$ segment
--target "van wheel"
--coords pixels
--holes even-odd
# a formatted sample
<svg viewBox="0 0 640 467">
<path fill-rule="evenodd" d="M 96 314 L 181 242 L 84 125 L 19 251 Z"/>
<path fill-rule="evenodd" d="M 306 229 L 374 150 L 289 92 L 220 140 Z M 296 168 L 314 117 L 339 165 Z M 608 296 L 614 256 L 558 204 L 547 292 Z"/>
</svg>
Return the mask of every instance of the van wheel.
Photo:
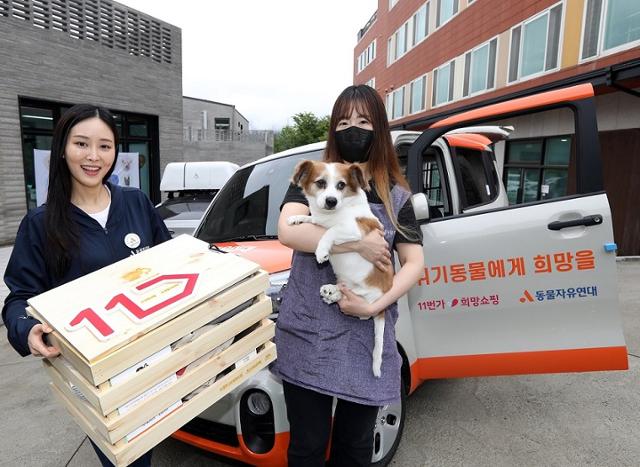
<svg viewBox="0 0 640 467">
<path fill-rule="evenodd" d="M 401 382 L 401 400 L 397 403 L 380 407 L 374 429 L 374 445 L 372 459 L 372 466 L 380 467 L 385 466 L 391 461 L 400 443 L 403 432 L 406 412 L 406 393 L 404 377 Z"/>
</svg>

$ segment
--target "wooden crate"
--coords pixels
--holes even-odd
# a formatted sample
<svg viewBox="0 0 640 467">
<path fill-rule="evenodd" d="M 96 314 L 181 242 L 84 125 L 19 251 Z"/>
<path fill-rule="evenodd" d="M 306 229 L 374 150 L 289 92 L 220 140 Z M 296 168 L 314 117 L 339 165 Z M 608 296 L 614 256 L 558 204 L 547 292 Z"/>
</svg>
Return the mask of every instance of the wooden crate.
<svg viewBox="0 0 640 467">
<path fill-rule="evenodd" d="M 30 311 L 38 319 L 47 322 L 58 334 L 69 347 L 74 349 L 90 366 L 128 344 L 181 314 L 186 310 L 231 287 L 259 271 L 257 264 L 235 255 L 216 252 L 210 249 L 207 243 L 187 235 L 183 235 L 125 259 L 32 298 L 28 300 Z M 113 373 L 91 381 L 97 385 L 107 380 Z"/>
<path fill-rule="evenodd" d="M 59 389 L 57 385 L 52 382 L 51 387 L 56 396 L 67 409 L 79 425 L 111 461 L 117 466 L 127 466 L 213 404 L 270 363 L 276 358 L 275 344 L 268 342 L 243 366 L 236 368 L 177 409 L 166 416 L 152 427 L 129 442 L 121 440 L 113 444 L 109 443 L 98 431 L 95 423 L 72 398 Z"/>
<path fill-rule="evenodd" d="M 140 403 L 124 415 L 119 415 L 116 410 L 104 416 L 89 402 L 80 398 L 71 388 L 67 379 L 49 362 L 45 360 L 45 367 L 52 381 L 82 412 L 85 418 L 91 422 L 97 432 L 112 444 L 114 444 L 165 409 L 169 407 L 246 356 L 272 338 L 274 334 L 274 324 L 269 320 L 263 320 L 255 330 L 235 343 L 225 350 L 192 370 L 188 370 L 173 383 L 166 388 Z M 128 391 L 127 385 L 115 386 Z M 164 373 L 163 380 L 171 374 Z M 193 344 L 203 345 L 195 341 Z M 131 400 L 136 394 L 126 400 Z"/>
<path fill-rule="evenodd" d="M 200 336 L 193 342 L 172 352 L 171 355 L 154 365 L 139 372 L 125 385 L 112 386 L 107 382 L 95 387 L 72 365 L 68 365 L 64 357 L 50 360 L 50 364 L 64 379 L 73 384 L 80 390 L 97 413 L 106 416 L 131 399 L 166 378 L 169 374 L 174 373 L 200 357 L 216 346 L 239 334 L 246 328 L 267 317 L 271 312 L 271 304 L 268 298 L 261 296 L 255 303 L 248 308 Z M 200 311 L 195 309 L 182 315 L 188 320 L 194 311 Z"/>
<path fill-rule="evenodd" d="M 94 386 L 99 386 L 110 378 L 139 362 L 143 358 L 156 352 L 187 334 L 201 327 L 210 321 L 223 315 L 237 306 L 266 290 L 269 284 L 268 274 L 263 271 L 259 271 L 242 280 L 230 288 L 191 309 L 188 313 L 184 313 L 174 318 L 164 325 L 151 330 L 141 339 L 131 342 L 125 347 L 119 348 L 101 358 L 92 362 L 85 358 L 56 330 L 50 334 L 50 342 L 60 349 L 61 353 L 66 360 L 73 365 L 75 370 Z M 34 310 L 28 307 L 27 312 L 41 321 L 47 320 L 43 317 Z"/>
<path fill-rule="evenodd" d="M 254 263 L 234 255 L 210 251 L 207 244 L 191 237 L 182 236 L 29 300 L 28 313 L 55 328 L 49 338 L 61 351 L 62 356 L 44 361 L 53 391 L 79 425 L 116 465 L 127 465 L 275 359 L 274 323 L 267 319 L 272 310 L 271 301 L 264 293 L 269 284 L 268 275 Z"/>
</svg>

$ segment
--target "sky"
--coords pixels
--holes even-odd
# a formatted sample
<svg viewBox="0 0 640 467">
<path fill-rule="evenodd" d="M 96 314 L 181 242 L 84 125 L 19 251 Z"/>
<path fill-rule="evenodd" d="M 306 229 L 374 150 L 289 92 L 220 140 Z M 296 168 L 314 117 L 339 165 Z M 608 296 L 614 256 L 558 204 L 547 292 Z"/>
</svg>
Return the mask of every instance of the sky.
<svg viewBox="0 0 640 467">
<path fill-rule="evenodd" d="M 250 130 L 278 130 L 283 126 L 293 123 L 292 116 L 300 112 L 311 111 L 319 117 L 330 114 L 333 103 L 341 90 L 353 83 L 354 48 L 357 42 L 357 33 L 376 11 L 378 0 L 171 0 L 118 0 L 123 4 L 181 28 L 182 40 L 183 95 L 235 105 L 237 110 L 250 121 Z"/>
</svg>

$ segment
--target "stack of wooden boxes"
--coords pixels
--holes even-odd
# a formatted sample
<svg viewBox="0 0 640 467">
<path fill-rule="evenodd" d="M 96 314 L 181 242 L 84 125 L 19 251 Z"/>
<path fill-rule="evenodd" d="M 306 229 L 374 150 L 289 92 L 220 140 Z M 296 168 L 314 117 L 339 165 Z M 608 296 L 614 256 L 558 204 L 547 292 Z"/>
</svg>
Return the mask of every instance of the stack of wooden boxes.
<svg viewBox="0 0 640 467">
<path fill-rule="evenodd" d="M 208 244 L 188 236 L 181 236 L 28 300 L 30 314 L 54 328 L 49 340 L 61 350 L 61 356 L 44 361 L 52 390 L 80 426 L 115 465 L 128 465 L 275 359 L 274 324 L 267 318 L 271 311 L 271 303 L 264 293 L 269 284 L 267 274 L 255 263 L 234 255 L 211 250 Z"/>
</svg>

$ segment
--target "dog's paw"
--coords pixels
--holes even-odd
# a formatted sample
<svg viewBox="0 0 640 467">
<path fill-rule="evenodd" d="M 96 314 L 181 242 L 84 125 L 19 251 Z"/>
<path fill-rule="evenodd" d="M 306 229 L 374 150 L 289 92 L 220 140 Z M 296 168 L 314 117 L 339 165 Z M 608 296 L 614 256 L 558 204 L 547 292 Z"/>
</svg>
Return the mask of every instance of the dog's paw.
<svg viewBox="0 0 640 467">
<path fill-rule="evenodd" d="M 315 254 L 317 262 L 321 264 L 325 262 L 329 259 L 329 249 L 323 247 L 319 245 L 316 250 Z"/>
<path fill-rule="evenodd" d="M 374 355 L 373 360 L 372 368 L 374 376 L 378 378 L 381 376 L 381 367 L 382 361 L 381 357 L 377 357 L 375 356 Z"/>
<path fill-rule="evenodd" d="M 342 298 L 342 294 L 337 285 L 331 284 L 325 284 L 320 289 L 320 293 L 325 303 L 330 304 L 334 303 L 338 301 Z"/>
<path fill-rule="evenodd" d="M 304 223 L 308 221 L 309 216 L 301 215 L 296 215 L 288 217 L 287 222 L 288 225 L 296 225 Z"/>
</svg>

